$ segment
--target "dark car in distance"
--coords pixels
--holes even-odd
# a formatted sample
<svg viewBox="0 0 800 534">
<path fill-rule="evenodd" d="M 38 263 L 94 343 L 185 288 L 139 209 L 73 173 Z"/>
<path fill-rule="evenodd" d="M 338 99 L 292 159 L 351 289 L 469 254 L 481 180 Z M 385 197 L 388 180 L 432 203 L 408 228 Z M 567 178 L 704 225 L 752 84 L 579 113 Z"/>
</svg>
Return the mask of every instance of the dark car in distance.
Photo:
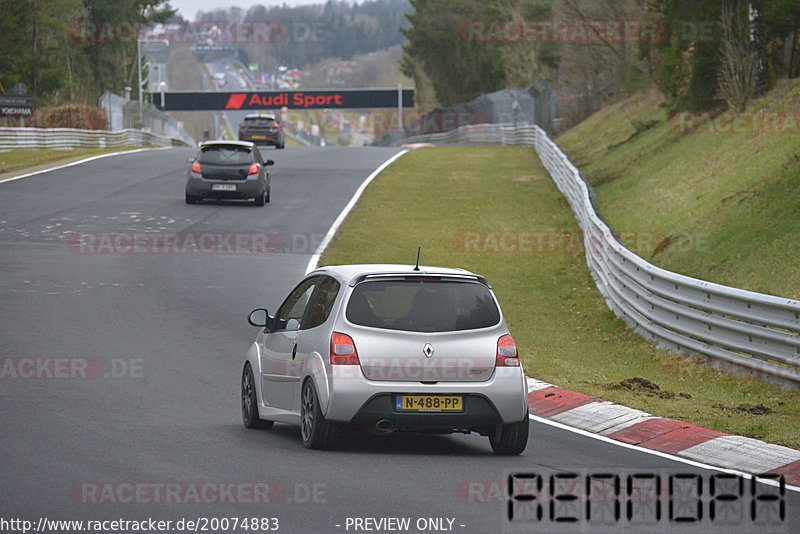
<svg viewBox="0 0 800 534">
<path fill-rule="evenodd" d="M 283 126 L 276 116 L 272 114 L 253 114 L 247 115 L 239 126 L 238 135 L 238 139 L 242 141 L 249 141 L 259 145 L 265 145 L 274 146 L 278 149 L 283 149 L 285 145 L 285 138 Z"/>
<path fill-rule="evenodd" d="M 264 158 L 256 145 L 250 142 L 232 141 L 209 141 L 200 144 L 198 155 L 188 160 L 192 165 L 189 171 L 185 189 L 185 203 L 194 204 L 204 199 L 227 200 L 236 200 L 253 199 L 256 206 L 262 206 L 270 201 L 270 178 L 267 167 L 275 164 L 273 160 Z"/>
</svg>

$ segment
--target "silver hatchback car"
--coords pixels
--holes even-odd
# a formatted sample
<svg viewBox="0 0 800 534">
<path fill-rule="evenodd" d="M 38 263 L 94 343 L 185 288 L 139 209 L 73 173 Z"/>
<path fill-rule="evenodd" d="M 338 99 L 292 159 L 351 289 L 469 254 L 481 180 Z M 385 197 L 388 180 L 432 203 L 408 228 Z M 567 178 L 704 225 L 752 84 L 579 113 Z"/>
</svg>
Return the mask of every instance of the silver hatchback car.
<svg viewBox="0 0 800 534">
<path fill-rule="evenodd" d="M 303 443 L 309 448 L 329 448 L 350 424 L 383 433 L 402 431 L 479 433 L 488 437 L 495 454 L 521 454 L 527 445 L 529 425 L 526 380 L 515 345 L 487 279 L 461 269 L 391 265 L 353 265 L 321 268 L 305 276 L 271 317 L 264 308 L 251 311 L 247 321 L 262 329 L 246 355 L 241 380 L 242 417 L 247 428 L 271 428 L 275 421 L 300 425 Z"/>
</svg>

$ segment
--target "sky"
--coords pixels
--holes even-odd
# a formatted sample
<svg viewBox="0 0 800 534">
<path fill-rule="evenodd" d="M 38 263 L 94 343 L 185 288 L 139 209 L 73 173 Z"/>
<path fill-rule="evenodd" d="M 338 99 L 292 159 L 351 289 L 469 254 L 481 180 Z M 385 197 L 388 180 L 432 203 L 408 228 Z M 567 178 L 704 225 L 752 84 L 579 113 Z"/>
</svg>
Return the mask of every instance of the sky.
<svg viewBox="0 0 800 534">
<path fill-rule="evenodd" d="M 226 8 L 234 6 L 239 7 L 245 10 L 255 5 L 274 6 L 286 5 L 293 6 L 324 3 L 325 0 L 168 0 L 171 6 L 178 9 L 179 13 L 184 19 L 191 20 L 195 20 L 197 11 L 210 11 L 216 8 Z"/>
</svg>

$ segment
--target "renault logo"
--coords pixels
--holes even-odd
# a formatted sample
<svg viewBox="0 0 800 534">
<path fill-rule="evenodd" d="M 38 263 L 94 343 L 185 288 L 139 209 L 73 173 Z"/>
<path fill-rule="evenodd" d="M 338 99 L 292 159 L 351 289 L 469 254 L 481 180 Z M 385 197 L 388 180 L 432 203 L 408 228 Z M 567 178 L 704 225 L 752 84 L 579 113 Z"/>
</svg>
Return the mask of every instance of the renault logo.
<svg viewBox="0 0 800 534">
<path fill-rule="evenodd" d="M 434 349 L 430 343 L 426 343 L 426 344 L 423 349 L 423 353 L 427 358 L 431 358 L 432 357 L 434 353 Z"/>
</svg>

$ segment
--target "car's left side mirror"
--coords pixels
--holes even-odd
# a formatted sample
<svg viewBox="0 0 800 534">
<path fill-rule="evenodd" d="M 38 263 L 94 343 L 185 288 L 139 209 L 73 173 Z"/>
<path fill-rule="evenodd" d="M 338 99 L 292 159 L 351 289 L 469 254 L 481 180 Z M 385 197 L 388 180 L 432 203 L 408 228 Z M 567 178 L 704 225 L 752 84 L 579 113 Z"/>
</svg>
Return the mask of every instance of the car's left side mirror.
<svg viewBox="0 0 800 534">
<path fill-rule="evenodd" d="M 266 309 L 260 308 L 262 309 L 256 309 L 250 312 L 248 316 L 248 323 L 253 326 L 261 328 L 266 328 L 271 325 L 273 321 L 271 317 Z"/>
<path fill-rule="evenodd" d="M 267 159 L 264 163 L 265 166 L 272 166 L 275 164 L 274 160 L 270 159 Z"/>
</svg>

